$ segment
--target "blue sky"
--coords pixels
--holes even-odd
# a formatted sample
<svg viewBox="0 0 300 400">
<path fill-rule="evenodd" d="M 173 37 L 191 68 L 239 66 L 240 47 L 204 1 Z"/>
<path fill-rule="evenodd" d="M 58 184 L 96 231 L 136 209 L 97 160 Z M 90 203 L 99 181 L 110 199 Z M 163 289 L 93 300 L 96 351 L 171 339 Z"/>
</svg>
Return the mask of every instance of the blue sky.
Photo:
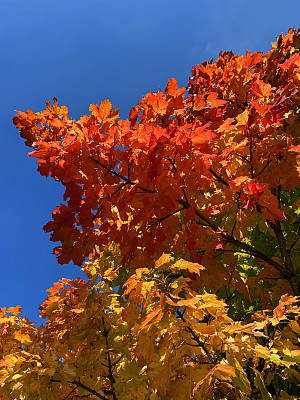
<svg viewBox="0 0 300 400">
<path fill-rule="evenodd" d="M 41 228 L 51 217 L 51 213 L 62 200 L 63 188 L 56 182 L 40 176 L 36 171 L 35 160 L 26 156 L 28 151 L 11 121 L 15 110 L 25 110 L 29 108 L 36 112 L 45 108 L 45 101 L 57 97 L 60 104 L 68 106 L 71 117 L 78 119 L 82 115 L 88 113 L 89 105 L 108 98 L 121 112 L 121 118 L 127 118 L 130 109 L 145 93 L 166 87 L 168 78 L 175 77 L 181 86 L 186 86 L 191 67 L 218 56 L 220 50 L 231 50 L 242 55 L 248 50 L 268 51 L 276 37 L 282 32 L 287 33 L 289 27 L 299 28 L 300 0 L 279 1 L 203 0 L 154 0 L 150 1 L 136 0 L 0 0 L 0 39 L 2 54 L 0 65 L 1 87 L 0 127 L 2 145 L 0 149 L 1 177 L 1 190 L 0 203 L 2 215 L 2 228 L 0 232 L 1 275 L 0 286 L 0 307 L 22 305 L 24 314 L 34 321 L 39 321 L 38 307 L 46 296 L 46 289 L 62 277 L 73 278 L 80 275 L 80 269 L 72 265 L 60 266 L 52 254 L 53 244 Z"/>
</svg>

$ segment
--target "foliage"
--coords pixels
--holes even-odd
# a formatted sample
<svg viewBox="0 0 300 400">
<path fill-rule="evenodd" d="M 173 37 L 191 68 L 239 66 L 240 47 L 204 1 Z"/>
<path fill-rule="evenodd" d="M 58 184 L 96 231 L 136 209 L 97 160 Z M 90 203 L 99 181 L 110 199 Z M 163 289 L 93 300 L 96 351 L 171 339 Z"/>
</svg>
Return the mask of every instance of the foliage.
<svg viewBox="0 0 300 400">
<path fill-rule="evenodd" d="M 46 177 L 50 175 L 65 186 L 64 202 L 55 209 L 44 230 L 51 233 L 51 240 L 60 244 L 53 249 L 60 264 L 72 262 L 85 270 L 87 281 L 64 279 L 54 285 L 40 310 L 47 323 L 38 327 L 20 316 L 20 307 L 1 309 L 1 344 L 0 379 L 3 396 L 9 399 L 76 399 L 81 398 L 157 400 L 210 399 L 296 399 L 300 377 L 299 319 L 300 211 L 300 93 L 300 33 L 291 29 L 286 36 L 280 35 L 267 54 L 257 52 L 243 56 L 220 52 L 219 58 L 193 68 L 187 88 L 179 88 L 175 79 L 170 79 L 164 92 L 149 93 L 131 110 L 129 119 L 121 120 L 117 111 L 108 100 L 90 106 L 91 113 L 76 121 L 68 117 L 68 108 L 58 105 L 56 98 L 43 112 L 19 112 L 14 121 L 27 145 L 35 149 L 29 154 L 38 159 L 38 171 Z"/>
</svg>

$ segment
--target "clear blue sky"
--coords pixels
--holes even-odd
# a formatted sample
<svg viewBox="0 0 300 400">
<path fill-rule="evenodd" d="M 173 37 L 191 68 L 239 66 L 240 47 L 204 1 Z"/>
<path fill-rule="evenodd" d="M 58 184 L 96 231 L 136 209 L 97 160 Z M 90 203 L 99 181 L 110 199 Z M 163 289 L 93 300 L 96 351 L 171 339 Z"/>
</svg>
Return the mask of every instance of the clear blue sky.
<svg viewBox="0 0 300 400">
<path fill-rule="evenodd" d="M 168 78 L 175 77 L 181 86 L 186 86 L 191 67 L 218 56 L 219 50 L 232 50 L 236 53 L 244 54 L 246 50 L 267 52 L 275 38 L 282 32 L 287 33 L 289 27 L 299 28 L 300 0 L 256 0 L 247 1 L 235 0 L 154 0 L 150 1 L 136 0 L 0 0 L 0 39 L 2 55 L 0 65 L 1 87 L 0 106 L 1 157 L 1 196 L 0 265 L 1 269 L 0 292 L 0 306 L 22 305 L 24 314 L 32 320 L 39 322 L 38 307 L 46 296 L 46 289 L 62 277 L 77 277 L 80 273 L 79 267 L 58 265 L 52 253 L 53 244 L 42 230 L 42 226 L 51 218 L 51 213 L 62 200 L 62 187 L 54 181 L 40 176 L 36 171 L 35 159 L 26 156 L 28 151 L 11 121 L 15 110 L 25 110 L 29 108 L 36 112 L 45 108 L 45 101 L 57 97 L 60 104 L 68 106 L 71 116 L 76 119 L 88 112 L 89 104 L 109 98 L 116 107 L 121 109 L 121 117 L 126 118 L 130 109 L 147 92 L 165 88 Z"/>
</svg>

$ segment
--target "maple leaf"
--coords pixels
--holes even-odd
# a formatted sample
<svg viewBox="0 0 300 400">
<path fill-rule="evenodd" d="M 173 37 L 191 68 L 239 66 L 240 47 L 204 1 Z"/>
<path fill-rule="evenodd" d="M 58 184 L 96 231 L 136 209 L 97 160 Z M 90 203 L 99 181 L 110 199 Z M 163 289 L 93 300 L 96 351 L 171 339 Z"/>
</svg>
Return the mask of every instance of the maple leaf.
<svg viewBox="0 0 300 400">
<path fill-rule="evenodd" d="M 265 98 L 269 97 L 272 93 L 272 88 L 270 84 L 267 84 L 262 81 L 262 80 L 258 80 L 254 82 L 251 88 L 251 93 L 255 95 L 260 98 Z"/>
<path fill-rule="evenodd" d="M 99 108 L 97 104 L 91 104 L 89 108 L 90 112 L 91 110 L 93 115 L 101 121 L 109 120 L 112 121 L 118 118 L 119 114 L 118 110 L 111 111 L 113 107 L 110 101 L 109 100 L 105 100 L 101 102 L 100 103 Z"/>
<path fill-rule="evenodd" d="M 200 275 L 200 270 L 206 269 L 203 266 L 197 263 L 190 262 L 182 259 L 180 259 L 172 265 L 172 269 L 176 269 L 181 270 L 181 269 L 186 270 L 190 273 L 194 273 Z"/>
<path fill-rule="evenodd" d="M 64 106 L 58 106 L 58 103 L 57 98 L 54 97 L 53 100 L 53 106 L 51 106 L 49 101 L 46 101 L 46 105 L 48 110 L 55 116 L 62 118 L 66 115 L 68 114 L 68 108 Z"/>
<path fill-rule="evenodd" d="M 178 82 L 173 78 L 169 79 L 168 78 L 168 83 L 165 90 L 165 94 L 168 96 L 176 97 L 181 95 L 185 93 L 185 88 L 178 89 Z"/>
<path fill-rule="evenodd" d="M 154 112 L 160 115 L 164 115 L 165 114 L 167 110 L 168 104 L 164 97 L 162 93 L 148 93 L 144 98 L 144 100 L 146 104 L 151 106 Z"/>
</svg>

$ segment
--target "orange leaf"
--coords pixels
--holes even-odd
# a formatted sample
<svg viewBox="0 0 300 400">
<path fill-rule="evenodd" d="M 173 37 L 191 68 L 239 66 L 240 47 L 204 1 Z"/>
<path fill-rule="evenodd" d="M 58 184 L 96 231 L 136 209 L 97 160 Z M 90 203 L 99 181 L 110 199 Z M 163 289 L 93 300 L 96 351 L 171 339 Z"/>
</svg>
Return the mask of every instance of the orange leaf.
<svg viewBox="0 0 300 400">
<path fill-rule="evenodd" d="M 169 254 L 163 254 L 155 263 L 155 267 L 158 268 L 162 266 L 162 265 L 169 264 L 170 260 L 171 262 L 172 256 Z"/>
<path fill-rule="evenodd" d="M 158 308 L 153 309 L 147 316 L 140 326 L 139 329 L 140 330 L 144 329 L 147 325 L 152 325 L 158 322 L 162 319 L 163 315 L 163 312 L 161 308 L 160 307 L 156 307 Z"/>
<path fill-rule="evenodd" d="M 164 115 L 166 112 L 168 105 L 167 101 L 164 98 L 162 93 L 150 93 L 145 96 L 145 102 L 148 104 L 152 106 L 154 112 L 160 115 Z"/>
<path fill-rule="evenodd" d="M 92 111 L 92 115 L 93 115 L 99 119 L 101 121 L 108 119 L 108 118 L 111 114 L 111 110 L 113 106 L 109 100 L 105 100 L 101 102 L 100 101 L 100 105 L 98 108 L 97 104 L 91 104 L 89 108 L 90 111 Z M 115 117 L 116 119 L 118 115 L 115 115 Z"/>
<path fill-rule="evenodd" d="M 12 307 L 8 308 L 7 312 L 12 314 L 13 316 L 17 316 L 21 314 L 22 312 L 22 307 L 20 306 L 14 306 L 16 307 Z"/>
<path fill-rule="evenodd" d="M 260 98 L 263 97 L 269 97 L 272 93 L 272 89 L 271 85 L 267 83 L 267 84 L 262 81 L 262 80 L 259 80 L 255 81 L 251 88 L 250 92 Z"/>
<path fill-rule="evenodd" d="M 171 96 L 175 96 L 177 93 L 178 89 L 178 82 L 173 78 L 169 79 L 168 78 L 168 83 L 165 90 L 165 94 Z"/>
</svg>

